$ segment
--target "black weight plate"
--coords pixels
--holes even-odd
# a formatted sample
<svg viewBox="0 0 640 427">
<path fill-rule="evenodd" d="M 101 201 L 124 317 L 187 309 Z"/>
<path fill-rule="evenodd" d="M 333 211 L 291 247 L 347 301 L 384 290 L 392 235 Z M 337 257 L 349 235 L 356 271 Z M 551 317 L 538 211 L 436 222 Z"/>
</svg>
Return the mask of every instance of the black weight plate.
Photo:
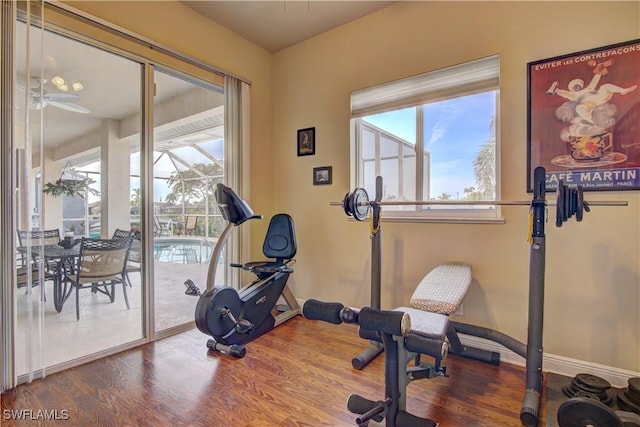
<svg viewBox="0 0 640 427">
<path fill-rule="evenodd" d="M 610 383 L 604 379 L 590 374 L 584 373 L 580 373 L 575 376 L 574 380 L 578 386 L 583 385 L 591 389 L 598 390 L 605 390 L 611 387 Z"/>
<path fill-rule="evenodd" d="M 368 193 L 362 188 L 357 188 L 353 194 L 353 213 L 355 219 L 360 221 L 365 220 L 368 215 L 370 207 Z"/>
<path fill-rule="evenodd" d="M 573 384 L 568 384 L 562 387 L 562 389 L 563 393 L 570 398 L 575 396 L 575 394 L 580 390 L 578 390 L 571 385 Z"/>
<path fill-rule="evenodd" d="M 584 208 L 583 189 L 583 188 L 580 184 L 577 188 L 577 200 L 576 215 L 576 219 L 578 222 L 582 221 L 583 217 Z"/>
<path fill-rule="evenodd" d="M 574 396 L 577 391 L 572 388 L 571 384 L 567 384 L 561 388 L 562 392 L 568 397 L 574 397 Z"/>
<path fill-rule="evenodd" d="M 572 215 L 571 210 L 572 189 L 567 186 L 565 189 L 565 215 L 568 220 Z"/>
<path fill-rule="evenodd" d="M 618 406 L 627 410 L 640 414 L 640 404 L 637 404 L 628 399 L 628 396 L 624 393 L 619 393 L 618 396 Z"/>
<path fill-rule="evenodd" d="M 629 390 L 634 391 L 640 393 L 640 377 L 633 377 L 635 378 L 630 378 L 628 381 L 628 386 Z"/>
<path fill-rule="evenodd" d="M 350 193 L 348 192 L 345 196 L 343 200 L 343 207 L 346 215 L 348 216 L 352 216 L 353 214 L 350 207 Z"/>
<path fill-rule="evenodd" d="M 234 288 L 226 287 L 217 288 L 212 297 L 207 310 L 207 325 L 210 334 L 215 337 L 222 337 L 232 330 L 235 326 L 235 322 L 228 316 L 223 315 L 223 310 L 228 309 L 237 320 L 240 314 L 241 304 L 240 298 L 237 291 Z"/>
<path fill-rule="evenodd" d="M 351 215 L 355 217 L 355 204 L 354 206 L 355 198 L 355 194 L 358 190 L 358 188 L 357 188 L 350 194 L 349 198 L 349 202 L 348 205 Z"/>
<path fill-rule="evenodd" d="M 640 392 L 634 390 L 630 388 L 628 388 L 625 394 L 628 399 L 634 403 L 636 403 L 640 405 Z"/>
<path fill-rule="evenodd" d="M 564 210 L 564 197 L 565 189 L 562 180 L 560 180 L 556 192 L 556 226 L 561 227 L 563 222 Z"/>
<path fill-rule="evenodd" d="M 590 392 L 582 391 L 582 390 L 575 393 L 574 397 L 581 397 L 588 398 L 590 399 L 599 401 L 601 399 L 595 394 Z"/>
<path fill-rule="evenodd" d="M 612 400 L 606 391 L 593 389 L 587 387 L 581 386 L 576 385 L 574 382 L 570 384 L 565 386 L 561 390 L 569 397 L 578 397 L 583 393 L 592 395 L 596 397 L 600 401 L 608 405 Z"/>
<path fill-rule="evenodd" d="M 569 217 L 573 217 L 577 210 L 577 190 L 575 189 L 571 189 L 571 193 L 570 208 Z"/>
<path fill-rule="evenodd" d="M 622 427 L 622 422 L 613 410 L 598 401 L 583 397 L 576 397 L 563 402 L 558 409 L 557 419 L 560 427 Z"/>
<path fill-rule="evenodd" d="M 611 398 L 607 394 L 607 393 L 601 390 L 597 390 L 589 388 L 582 386 L 578 386 L 573 382 L 570 384 L 568 384 L 561 388 L 565 395 L 569 397 L 580 397 L 581 394 L 587 394 L 592 395 L 600 401 L 604 403 L 607 401 L 611 401 Z"/>
<path fill-rule="evenodd" d="M 563 197 L 564 203 L 563 218 L 563 222 L 567 222 L 568 218 L 569 218 L 570 200 L 570 189 L 566 186 L 565 185 L 564 194 L 564 199 Z"/>
</svg>

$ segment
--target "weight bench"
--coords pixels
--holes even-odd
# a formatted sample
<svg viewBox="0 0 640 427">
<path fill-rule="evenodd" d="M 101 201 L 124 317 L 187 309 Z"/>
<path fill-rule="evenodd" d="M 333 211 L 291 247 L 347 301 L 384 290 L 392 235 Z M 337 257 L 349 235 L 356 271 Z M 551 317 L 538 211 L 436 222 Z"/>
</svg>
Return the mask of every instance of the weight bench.
<svg viewBox="0 0 640 427">
<path fill-rule="evenodd" d="M 393 310 L 410 314 L 412 328 L 405 341 L 412 342 L 412 334 L 429 339 L 433 344 L 431 350 L 426 354 L 434 358 L 433 366 L 420 362 L 420 353 L 411 356 L 416 358 L 416 368 L 411 368 L 411 375 L 416 379 L 446 374 L 446 369 L 440 364 L 445 359 L 450 347 L 447 338 L 450 328 L 449 316 L 457 311 L 461 304 L 472 280 L 471 265 L 460 262 L 448 262 L 438 266 L 428 273 L 421 281 L 411 297 L 409 307 L 402 306 Z M 381 341 L 378 332 L 360 328 L 359 333 L 360 337 L 370 340 L 379 344 Z M 360 360 L 358 356 L 351 361 L 355 369 L 361 369 L 366 363 Z"/>
</svg>

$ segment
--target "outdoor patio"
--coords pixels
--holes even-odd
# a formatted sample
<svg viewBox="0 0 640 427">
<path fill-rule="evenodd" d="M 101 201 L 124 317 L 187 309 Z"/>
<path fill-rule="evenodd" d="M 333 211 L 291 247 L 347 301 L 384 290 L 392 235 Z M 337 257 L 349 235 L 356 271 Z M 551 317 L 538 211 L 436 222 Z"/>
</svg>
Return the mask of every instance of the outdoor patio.
<svg viewBox="0 0 640 427">
<path fill-rule="evenodd" d="M 116 285 L 115 303 L 110 303 L 108 297 L 102 294 L 95 294 L 87 290 L 80 290 L 80 320 L 76 321 L 75 308 L 75 294 L 73 293 L 66 302 L 60 314 L 53 307 L 53 287 L 51 281 L 45 284 L 47 302 L 41 305 L 38 300 L 40 291 L 37 287 L 33 289 L 31 308 L 35 315 L 38 309 L 43 311 L 42 335 L 42 351 L 40 355 L 31 352 L 29 355 L 37 366 L 48 367 L 142 338 L 142 294 L 139 274 L 135 273 L 131 275 L 133 286 L 126 289 L 131 307 L 128 311 L 123 296 L 122 285 Z M 186 279 L 190 279 L 203 290 L 206 286 L 208 264 L 187 264 L 156 261 L 154 286 L 155 298 L 155 330 L 160 330 L 180 324 L 193 321 L 197 297 L 186 295 L 183 283 Z M 16 348 L 17 372 L 21 374 L 27 371 L 27 350 L 25 341 L 28 318 L 30 296 L 25 294 L 25 289 L 20 289 L 17 296 L 17 319 Z M 37 321 L 33 320 L 32 328 L 39 328 Z M 203 343 L 207 339 L 203 334 Z"/>
</svg>

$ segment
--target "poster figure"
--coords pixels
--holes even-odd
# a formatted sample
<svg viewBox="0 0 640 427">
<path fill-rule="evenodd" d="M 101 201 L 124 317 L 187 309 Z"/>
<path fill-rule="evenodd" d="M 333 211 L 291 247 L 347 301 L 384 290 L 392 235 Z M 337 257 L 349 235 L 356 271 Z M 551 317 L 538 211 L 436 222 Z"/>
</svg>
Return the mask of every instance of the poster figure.
<svg viewBox="0 0 640 427">
<path fill-rule="evenodd" d="M 640 119 L 640 39 L 632 42 L 606 47 L 536 62 L 529 64 L 529 166 L 528 186 L 531 191 L 531 173 L 536 166 L 544 166 L 547 171 L 547 188 L 553 190 L 561 179 L 567 185 L 582 185 L 585 190 L 607 190 L 636 189 L 640 187 L 640 129 L 637 124 Z"/>
</svg>

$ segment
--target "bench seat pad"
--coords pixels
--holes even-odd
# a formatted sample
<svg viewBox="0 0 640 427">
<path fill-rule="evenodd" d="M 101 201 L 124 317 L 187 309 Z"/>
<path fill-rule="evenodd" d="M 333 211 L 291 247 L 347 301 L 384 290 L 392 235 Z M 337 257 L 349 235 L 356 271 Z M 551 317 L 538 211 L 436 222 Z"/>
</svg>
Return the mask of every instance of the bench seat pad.
<svg viewBox="0 0 640 427">
<path fill-rule="evenodd" d="M 412 333 L 429 338 L 444 339 L 446 333 L 448 328 L 448 316 L 436 313 L 429 312 L 406 307 L 399 307 L 393 310 L 408 313 L 411 320 L 411 333 Z"/>
<path fill-rule="evenodd" d="M 438 266 L 429 272 L 422 280 L 414 292 L 410 300 L 410 307 L 420 310 L 447 315 L 451 315 L 458 309 L 464 298 L 471 282 L 472 278 L 471 265 L 460 262 L 448 262 Z"/>
</svg>

